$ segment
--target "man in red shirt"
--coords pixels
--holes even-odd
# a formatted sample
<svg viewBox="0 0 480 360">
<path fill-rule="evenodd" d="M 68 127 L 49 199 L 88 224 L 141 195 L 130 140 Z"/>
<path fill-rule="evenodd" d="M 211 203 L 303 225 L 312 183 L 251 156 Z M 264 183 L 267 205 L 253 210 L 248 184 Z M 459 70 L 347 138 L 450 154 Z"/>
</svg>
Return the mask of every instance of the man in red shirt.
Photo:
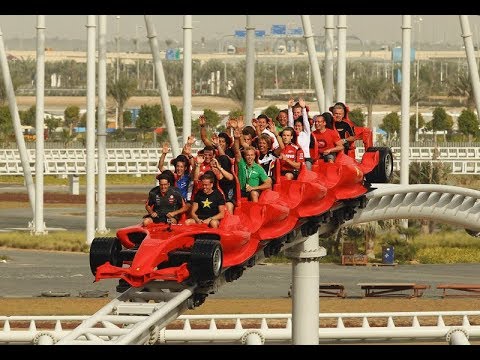
<svg viewBox="0 0 480 360">
<path fill-rule="evenodd" d="M 281 175 L 285 176 L 289 180 L 293 179 L 297 179 L 301 165 L 305 162 L 304 153 L 300 146 L 294 144 L 296 141 L 296 134 L 295 130 L 291 127 L 286 127 L 281 133 L 281 138 L 284 146 L 280 154 L 279 159 L 280 157 Z"/>
<path fill-rule="evenodd" d="M 315 131 L 311 132 L 317 142 L 318 146 L 318 150 L 319 158 L 323 158 L 325 162 L 334 162 L 335 159 L 338 152 L 342 151 L 344 148 L 343 142 L 340 137 L 338 131 L 326 128 L 326 120 L 323 114 L 315 117 L 314 121 Z"/>
</svg>

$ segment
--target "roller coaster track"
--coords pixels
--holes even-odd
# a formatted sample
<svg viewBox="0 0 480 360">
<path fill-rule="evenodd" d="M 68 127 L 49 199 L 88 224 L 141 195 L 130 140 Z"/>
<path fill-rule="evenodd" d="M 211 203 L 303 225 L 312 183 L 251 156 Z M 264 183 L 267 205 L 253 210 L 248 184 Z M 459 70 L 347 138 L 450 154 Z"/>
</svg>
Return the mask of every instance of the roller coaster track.
<svg viewBox="0 0 480 360">
<path fill-rule="evenodd" d="M 46 331 L 37 330 L 33 318 L 30 322 L 30 329 L 22 336 L 10 329 L 9 318 L 5 319 L 0 341 L 13 342 L 17 339 L 31 339 L 32 343 L 43 344 L 151 344 L 161 341 L 161 334 L 165 334 L 165 327 L 180 316 L 187 309 L 200 305 L 207 294 L 216 292 L 226 280 L 226 270 L 210 288 L 186 287 L 175 282 L 153 281 L 140 288 L 131 287 L 91 316 L 86 318 L 73 330 L 67 333 L 58 320 L 54 330 Z M 480 234 L 480 191 L 441 185 L 410 185 L 406 186 L 381 184 L 374 190 L 366 193 L 366 203 L 341 203 L 320 216 L 303 219 L 302 225 L 281 239 L 282 250 L 287 249 L 305 240 L 304 225 L 312 224 L 318 227 L 318 235 L 327 234 L 339 227 L 365 222 L 390 219 L 423 218 L 445 222 L 466 228 L 474 235 Z M 415 321 L 410 328 L 399 331 L 391 322 L 391 315 L 387 326 L 388 338 L 395 338 L 397 333 L 399 338 L 447 337 L 451 328 L 446 326 L 440 319 L 435 328 L 419 326 Z M 379 316 L 376 314 L 362 314 L 363 326 L 351 334 L 342 326 L 342 315 L 338 315 L 336 331 L 327 331 L 329 339 L 368 338 L 369 330 L 376 339 L 380 333 L 369 329 L 367 318 Z M 215 325 L 205 340 L 220 339 L 216 334 L 218 330 Z M 282 339 L 286 340 L 291 337 L 291 331 L 288 327 L 283 331 Z M 190 326 L 186 321 L 182 329 L 185 335 L 189 334 Z M 265 340 L 261 332 L 264 326 L 252 337 Z M 254 256 L 256 260 L 260 259 L 264 254 L 263 249 Z M 237 333 L 245 334 L 245 330 L 236 324 Z M 355 214 L 350 217 L 351 211 L 352 205 L 355 209 Z M 462 327 L 469 326 L 464 320 Z M 475 326 L 475 337 L 479 331 Z M 254 261 L 247 266 L 254 266 Z M 432 316 L 440 315 L 432 312 Z M 257 315 L 263 317 L 267 315 Z"/>
<path fill-rule="evenodd" d="M 336 313 L 320 314 L 319 343 L 364 344 L 371 342 L 386 344 L 404 342 L 454 343 L 456 334 L 462 335 L 463 342 L 480 341 L 480 326 L 476 320 L 480 315 L 480 311 L 444 311 L 440 312 L 396 312 L 374 313 Z M 159 325 L 151 325 L 150 336 L 146 332 L 138 338 L 149 344 L 195 344 L 202 343 L 251 344 L 249 337 L 256 336 L 261 344 L 273 344 L 290 343 L 292 336 L 292 314 L 220 314 L 218 315 L 182 315 L 177 318 L 175 323 L 158 331 Z M 0 343 L 45 345 L 52 344 L 80 344 L 86 341 L 72 342 L 68 340 L 74 330 L 69 330 L 73 324 L 90 320 L 89 316 L 0 316 L 0 323 L 4 323 L 0 336 Z M 107 343 L 107 339 L 116 337 L 126 339 L 129 329 L 120 327 L 116 318 L 114 324 L 105 314 L 103 323 L 110 324 L 109 328 L 96 328 L 96 335 L 88 334 L 91 339 L 98 337 L 92 344 Z M 145 319 L 145 315 L 133 315 L 119 320 L 132 325 Z M 154 304 L 144 304 L 146 309 L 153 310 Z M 121 341 L 111 342 L 117 344 Z"/>
<path fill-rule="evenodd" d="M 368 201 L 365 208 L 357 210 L 353 218 L 342 225 L 346 226 L 373 221 L 392 219 L 425 219 L 443 222 L 465 228 L 471 235 L 478 236 L 480 232 L 480 191 L 453 186 L 439 185 L 427 185 L 423 184 L 406 186 L 389 184 L 378 184 L 378 188 L 366 194 Z"/>
<path fill-rule="evenodd" d="M 115 299 L 106 305 L 82 323 L 57 343 L 60 344 L 73 344 L 77 345 L 88 344 L 152 344 L 158 340 L 159 331 L 169 323 L 174 320 L 189 307 L 195 306 L 191 303 L 194 287 L 184 288 L 175 283 L 159 282 L 152 282 L 141 288 L 131 287 Z"/>
</svg>

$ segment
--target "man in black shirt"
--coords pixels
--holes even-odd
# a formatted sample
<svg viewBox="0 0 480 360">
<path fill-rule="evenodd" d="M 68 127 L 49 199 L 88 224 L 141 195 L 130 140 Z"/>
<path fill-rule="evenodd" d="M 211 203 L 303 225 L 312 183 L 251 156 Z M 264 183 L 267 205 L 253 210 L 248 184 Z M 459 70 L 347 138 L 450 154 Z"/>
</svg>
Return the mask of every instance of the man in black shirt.
<svg viewBox="0 0 480 360">
<path fill-rule="evenodd" d="M 330 107 L 330 111 L 332 111 L 334 122 L 334 127 L 338 132 L 343 142 L 344 146 L 344 153 L 349 155 L 349 150 L 355 150 L 354 144 L 355 138 L 355 134 L 353 126 L 351 126 L 349 122 L 346 121 L 347 117 L 348 109 L 344 103 L 338 102 L 334 106 Z"/>
<path fill-rule="evenodd" d="M 159 186 L 152 188 L 149 193 L 145 207 L 148 213 L 148 214 L 144 216 L 143 222 L 143 226 L 146 226 L 152 223 L 165 223 L 169 222 L 175 224 L 178 222 L 180 215 L 188 210 L 188 209 L 179 191 L 170 185 L 170 180 L 167 174 L 162 173 L 157 178 L 159 181 Z"/>
<path fill-rule="evenodd" d="M 208 224 L 209 227 L 218 228 L 221 219 L 223 219 L 225 212 L 225 198 L 215 185 L 216 178 L 214 172 L 210 170 L 203 174 L 200 178 L 202 185 L 202 190 L 199 190 L 195 195 L 191 210 L 191 218 L 186 220 L 185 225 L 197 224 Z"/>
</svg>

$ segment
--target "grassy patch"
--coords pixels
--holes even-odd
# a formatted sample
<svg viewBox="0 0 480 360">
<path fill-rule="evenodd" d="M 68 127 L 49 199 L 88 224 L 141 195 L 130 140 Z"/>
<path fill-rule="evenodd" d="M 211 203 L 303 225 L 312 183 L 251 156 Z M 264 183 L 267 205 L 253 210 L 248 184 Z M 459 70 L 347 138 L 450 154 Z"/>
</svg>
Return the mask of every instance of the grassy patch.
<svg viewBox="0 0 480 360">
<path fill-rule="evenodd" d="M 460 248 L 456 247 L 452 248 L 448 247 L 436 247 L 434 248 L 426 248 L 418 250 L 416 256 L 417 260 L 421 263 L 432 264 L 443 264 L 466 263 L 478 263 L 480 256 L 480 249 L 476 248 L 466 248 L 464 247 Z"/>
<path fill-rule="evenodd" d="M 387 234 L 376 240 L 376 254 L 382 254 L 382 245 L 389 245 L 394 246 L 395 261 L 402 263 L 407 263 L 413 261 L 425 264 L 470 263 L 477 262 L 480 257 L 480 239 L 472 237 L 462 230 L 455 231 L 441 231 L 430 234 L 419 234 L 415 238 L 408 241 L 402 238 L 398 235 Z"/>
<path fill-rule="evenodd" d="M 136 175 L 120 174 L 116 175 L 106 175 L 106 185 L 155 185 L 155 175 L 145 175 L 138 177 Z M 44 175 L 44 185 L 62 185 L 69 186 L 69 181 L 68 177 L 64 178 L 60 176 L 48 175 Z M 0 177 L 0 183 L 9 184 L 13 184 L 24 185 L 24 176 L 5 175 Z M 86 175 L 79 175 L 79 181 L 81 185 L 86 185 Z M 35 176 L 33 176 L 34 182 L 35 180 Z"/>
<path fill-rule="evenodd" d="M 376 249 L 377 259 L 382 253 L 382 245 L 388 244 L 394 247 L 395 262 L 405 264 L 414 261 L 418 263 L 427 264 L 472 263 L 476 263 L 480 257 L 480 240 L 472 237 L 462 231 L 453 231 L 451 232 L 441 232 L 428 235 L 420 235 L 416 238 L 408 242 L 398 237 L 379 237 L 376 241 Z M 86 242 L 86 232 L 57 231 L 42 235 L 34 235 L 27 232 L 18 232 L 0 233 L 0 247 L 57 251 L 81 252 L 89 253 L 89 246 Z M 291 260 L 281 253 L 276 256 L 264 259 L 264 263 L 290 263 Z M 340 257 L 328 254 L 320 259 L 320 263 L 340 263 Z M 105 236 L 116 236 L 113 231 Z M 7 258 L 0 255 L 0 261 Z"/>
<path fill-rule="evenodd" d="M 0 247 L 4 247 L 26 249 L 46 250 L 57 251 L 82 252 L 88 253 L 89 249 L 89 245 L 86 242 L 86 236 L 85 232 L 61 231 L 57 232 L 51 232 L 45 235 L 34 235 L 27 232 L 18 232 L 0 233 Z"/>
</svg>

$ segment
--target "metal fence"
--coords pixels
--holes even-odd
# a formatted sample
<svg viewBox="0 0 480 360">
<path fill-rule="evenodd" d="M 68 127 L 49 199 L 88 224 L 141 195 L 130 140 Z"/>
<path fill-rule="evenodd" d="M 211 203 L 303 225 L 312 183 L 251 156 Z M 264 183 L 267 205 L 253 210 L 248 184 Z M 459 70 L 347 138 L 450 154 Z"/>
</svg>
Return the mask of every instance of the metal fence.
<svg viewBox="0 0 480 360">
<path fill-rule="evenodd" d="M 480 174 L 480 147 L 439 147 L 435 148 L 427 147 L 411 147 L 409 152 L 410 162 L 429 162 L 440 163 L 450 166 L 452 174 Z M 106 174 L 154 174 L 158 172 L 157 164 L 162 152 L 160 148 L 146 147 L 125 147 L 121 148 L 109 147 L 106 151 Z M 86 150 L 82 148 L 58 148 L 44 150 L 44 175 L 61 175 L 86 174 Z M 0 175 L 24 175 L 19 151 L 15 149 L 0 149 Z M 394 159 L 394 169 L 399 171 L 400 163 L 400 147 L 392 147 Z M 35 174 L 35 149 L 27 149 L 31 171 Z M 365 148 L 357 148 L 357 159 L 361 159 Z M 164 161 L 168 165 L 173 156 L 169 153 Z M 98 159 L 98 148 L 94 157 Z M 98 172 L 98 163 L 94 170 Z"/>
</svg>

